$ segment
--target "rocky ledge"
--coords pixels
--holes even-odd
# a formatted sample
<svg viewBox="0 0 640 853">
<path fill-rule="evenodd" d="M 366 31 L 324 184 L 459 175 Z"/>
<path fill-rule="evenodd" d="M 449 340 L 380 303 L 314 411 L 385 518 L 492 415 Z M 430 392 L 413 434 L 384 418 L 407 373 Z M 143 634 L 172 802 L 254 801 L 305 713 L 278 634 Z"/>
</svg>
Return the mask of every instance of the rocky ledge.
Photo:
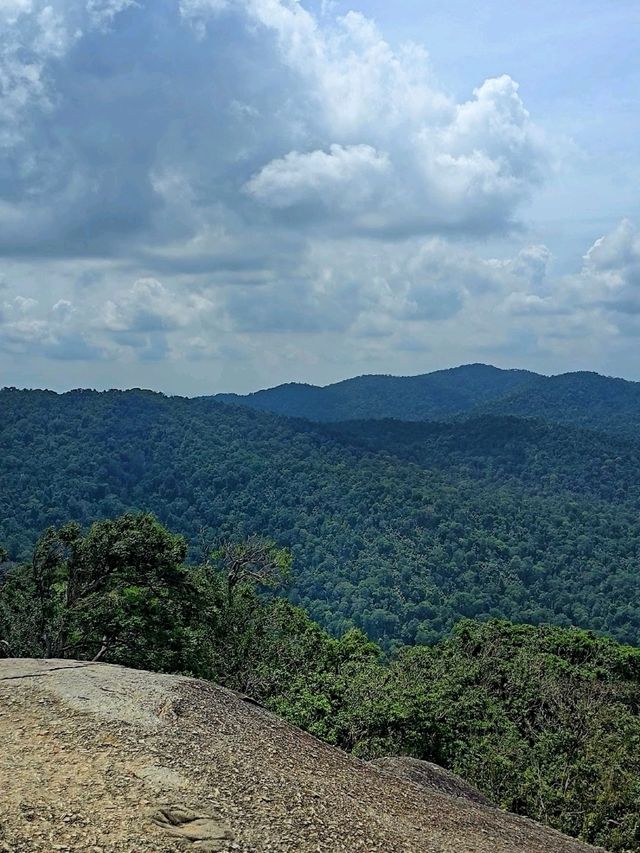
<svg viewBox="0 0 640 853">
<path fill-rule="evenodd" d="M 498 810 L 455 777 L 415 764 L 367 764 L 321 742 L 229 691 L 194 679 L 149 673 L 99 663 L 0 659 L 0 850 L 10 853 L 43 853 L 73 851 L 85 853 L 159 853 L 219 851 L 310 853 L 547 853 L 585 853 L 594 849 L 530 821 Z"/>
</svg>

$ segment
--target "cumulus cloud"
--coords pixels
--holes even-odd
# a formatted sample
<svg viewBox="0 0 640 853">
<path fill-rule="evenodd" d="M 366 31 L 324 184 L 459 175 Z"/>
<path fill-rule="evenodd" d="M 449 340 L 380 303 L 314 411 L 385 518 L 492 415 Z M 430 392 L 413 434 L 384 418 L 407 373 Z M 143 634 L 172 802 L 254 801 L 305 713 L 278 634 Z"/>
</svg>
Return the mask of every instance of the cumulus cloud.
<svg viewBox="0 0 640 853">
<path fill-rule="evenodd" d="M 187 359 L 200 356 L 207 350 L 197 343 L 199 330 L 206 329 L 210 336 L 215 332 L 215 323 L 212 316 L 213 303 L 204 296 L 189 291 L 181 292 L 170 289 L 154 278 L 137 279 L 130 288 L 122 289 L 104 303 L 97 318 L 91 322 L 96 339 L 104 342 L 108 348 L 123 351 L 125 356 L 148 361 L 158 361 L 176 356 Z M 215 348 L 209 347 L 209 351 L 212 355 Z"/>
<path fill-rule="evenodd" d="M 527 318 L 533 322 L 540 318 L 536 328 L 541 341 L 556 339 L 565 341 L 567 346 L 581 337 L 594 343 L 600 341 L 614 351 L 627 340 L 640 337 L 640 232 L 630 220 L 624 219 L 608 233 L 598 238 L 583 256 L 581 268 L 575 273 L 554 277 L 548 273 L 549 255 L 544 246 L 522 251 L 510 266 L 515 277 L 509 279 L 503 309 L 512 316 Z"/>
<path fill-rule="evenodd" d="M 619 224 L 610 234 L 598 238 L 587 252 L 585 256 L 585 268 L 599 274 L 613 273 L 618 276 L 621 272 L 626 275 L 630 274 L 636 277 L 640 263 L 640 233 L 629 219 L 624 219 Z"/>
<path fill-rule="evenodd" d="M 484 258 L 471 249 L 457 245 L 454 252 L 450 243 L 442 238 L 414 239 L 404 243 L 382 244 L 371 237 L 354 242 L 336 239 L 311 246 L 295 267 L 296 277 L 288 281 L 277 279 L 260 286 L 238 284 L 227 292 L 226 309 L 232 327 L 244 331 L 349 331 L 359 337 L 390 337 L 402 323 L 437 323 L 454 318 L 477 298 L 487 296 L 499 304 L 511 291 L 530 287 L 535 282 L 539 287 L 540 263 L 548 264 L 548 250 L 540 246 L 530 246 L 511 259 Z"/>
<path fill-rule="evenodd" d="M 130 289 L 105 302 L 100 316 L 96 321 L 97 326 L 111 332 L 143 333 L 175 330 L 189 325 L 208 305 L 207 301 L 192 294 L 188 294 L 182 300 L 155 278 L 138 279 Z"/>
<path fill-rule="evenodd" d="M 10 149 L 22 140 L 22 123 L 28 121 L 30 109 L 48 109 L 51 105 L 44 76 L 47 62 L 63 54 L 67 41 L 67 34 L 61 19 L 50 5 L 37 10 L 30 0 L 6 0 L 0 6 L 0 149 Z"/>
<path fill-rule="evenodd" d="M 522 251 L 511 267 L 515 275 L 507 304 L 516 313 L 567 314 L 580 312 L 599 319 L 622 332 L 634 328 L 624 316 L 640 315 L 640 232 L 630 220 L 624 219 L 608 233 L 596 239 L 583 257 L 581 270 L 554 280 L 548 273 L 550 257 L 545 247 L 536 247 Z M 525 292 L 517 289 L 528 280 L 529 288 Z"/>
<path fill-rule="evenodd" d="M 0 294 L 0 345 L 5 353 L 101 360 L 231 360 L 264 368 L 286 362 L 288 370 L 333 359 L 341 373 L 370 368 L 411 370 L 421 352 L 451 352 L 455 339 L 463 361 L 466 346 L 506 353 L 511 340 L 527 341 L 527 353 L 569 346 L 582 335 L 631 336 L 640 316 L 638 231 L 627 221 L 594 243 L 573 275 L 555 276 L 550 250 L 514 230 L 524 204 L 548 174 L 557 149 L 531 118 L 516 82 L 508 74 L 481 81 L 465 96 L 456 100 L 439 84 L 423 46 L 392 44 L 372 21 L 355 11 L 339 17 L 330 1 L 316 15 L 306 3 L 275 0 L 0 0 L 0 257 L 7 284 Z"/>
<path fill-rule="evenodd" d="M 245 190 L 262 203 L 277 209 L 318 204 L 329 214 L 349 213 L 371 203 L 373 197 L 384 189 L 384 179 L 390 171 L 389 155 L 377 151 L 369 145 L 344 146 L 333 144 L 328 152 L 318 150 L 305 154 L 295 151 L 290 152 L 283 158 L 273 160 L 261 169 L 246 185 Z"/>
<path fill-rule="evenodd" d="M 290 370 L 314 370 L 318 364 L 362 364 L 361 370 L 390 370 L 416 373 L 413 360 L 443 352 L 452 341 L 459 361 L 468 346 L 468 356 L 510 361 L 524 352 L 531 359 L 575 358 L 579 368 L 582 356 L 618 351 L 640 334 L 638 291 L 638 231 L 627 221 L 594 242 L 576 273 L 558 276 L 553 273 L 553 261 L 546 247 L 534 244 L 509 257 L 482 256 L 475 249 L 458 246 L 454 253 L 448 240 L 432 237 L 385 245 L 370 237 L 346 241 L 338 239 L 311 242 L 288 277 L 273 276 L 255 281 L 239 279 L 225 285 L 198 277 L 168 284 L 147 276 L 127 282 L 124 270 L 105 269 L 87 285 L 84 273 L 68 297 L 48 300 L 13 294 L 10 282 L 4 289 L 0 307 L 0 349 L 6 354 L 28 354 L 58 359 L 149 364 L 156 362 L 189 362 L 192 366 L 233 362 L 237 370 L 265 370 L 265 377 L 287 377 Z"/>
<path fill-rule="evenodd" d="M 511 225 L 520 204 L 545 173 L 550 154 L 509 76 L 483 82 L 467 103 L 457 104 L 436 85 L 424 50 L 412 44 L 393 48 L 370 20 L 357 13 L 316 16 L 300 4 L 278 0 L 182 0 L 181 4 L 118 0 L 67 0 L 63 2 L 5 2 L 1 42 L 2 125 L 0 140 L 6 150 L 6 173 L 0 176 L 0 249 L 6 255 L 112 256 L 147 251 L 172 239 L 192 243 L 202 233 L 211 237 L 203 255 L 216 250 L 211 224 L 222 219 L 240 242 L 247 233 L 284 228 L 304 241 L 304 225 L 323 221 L 333 234 L 339 220 L 341 235 L 368 233 L 386 238 L 428 233 L 499 233 Z M 132 61 L 130 33 L 142 45 L 155 44 L 155 51 L 141 49 Z M 179 177 L 181 192 L 167 192 L 167 176 Z"/>
<path fill-rule="evenodd" d="M 518 86 L 507 74 L 484 82 L 467 102 L 457 105 L 434 85 L 425 51 L 411 44 L 395 52 L 370 21 L 353 11 L 324 28 L 301 5 L 256 1 L 245 6 L 249 18 L 276 34 L 283 61 L 306 83 L 305 96 L 316 108 L 304 117 L 306 137 L 325 139 L 336 147 L 331 156 L 317 149 L 303 153 L 296 149 L 269 163 L 249 184 L 257 199 L 279 209 L 300 203 L 299 194 L 258 192 L 274 178 L 314 168 L 315 198 L 324 209 L 341 165 L 358 161 L 359 168 L 341 169 L 340 186 L 353 214 L 367 211 L 367 222 L 354 215 L 352 226 L 386 234 L 450 231 L 490 231 L 506 227 L 520 203 L 543 178 L 551 157 L 551 149 L 531 120 L 518 93 Z M 387 179 L 373 206 L 368 178 L 383 167 Z M 378 168 L 363 175 L 365 163 L 375 151 L 385 152 L 374 161 Z M 339 199 L 334 195 L 333 213 L 341 213 Z M 323 175 L 327 192 L 321 192 Z"/>
<path fill-rule="evenodd" d="M 205 327 L 210 333 L 216 324 L 207 320 L 213 306 L 207 298 L 194 293 L 177 294 L 155 279 L 138 279 L 129 287 L 119 288 L 110 299 L 94 304 L 91 291 L 80 291 L 75 302 L 62 298 L 49 305 L 36 299 L 19 295 L 0 303 L 0 348 L 6 352 L 35 354 L 60 359 L 104 360 L 121 358 L 158 359 L 171 355 L 170 334 L 184 330 L 188 336 Z M 205 350 L 202 345 L 194 343 L 187 341 L 186 349 Z"/>
<path fill-rule="evenodd" d="M 517 278 L 526 281 L 535 288 L 540 288 L 544 286 L 547 278 L 551 261 L 552 260 L 551 253 L 547 247 L 543 245 L 532 245 L 524 248 L 520 251 L 515 259 L 511 264 L 511 270 Z"/>
<path fill-rule="evenodd" d="M 625 219 L 610 233 L 596 240 L 584 257 L 584 263 L 580 275 L 574 284 L 581 292 L 582 301 L 588 301 L 599 305 L 608 312 L 633 315 L 640 314 L 640 232 L 629 219 Z"/>
<path fill-rule="evenodd" d="M 568 314 L 567 306 L 559 305 L 552 296 L 541 296 L 535 293 L 517 292 L 517 291 L 508 295 L 505 302 L 505 308 L 508 313 L 515 316 L 548 315 Z"/>
<path fill-rule="evenodd" d="M 83 330 L 76 325 L 74 316 L 75 312 L 71 303 L 66 300 L 60 300 L 48 309 L 42 309 L 38 301 L 32 298 L 17 296 L 13 300 L 5 302 L 1 307 L 0 316 L 0 351 L 20 355 L 27 354 L 62 360 L 91 360 L 100 359 L 106 356 L 106 352 L 91 342 Z"/>
</svg>

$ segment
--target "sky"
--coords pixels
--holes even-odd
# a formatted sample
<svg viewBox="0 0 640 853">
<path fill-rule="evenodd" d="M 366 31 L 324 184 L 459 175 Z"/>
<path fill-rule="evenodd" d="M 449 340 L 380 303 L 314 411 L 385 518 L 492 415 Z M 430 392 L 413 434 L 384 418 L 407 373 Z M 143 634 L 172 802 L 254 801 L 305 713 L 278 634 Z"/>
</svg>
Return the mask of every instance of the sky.
<svg viewBox="0 0 640 853">
<path fill-rule="evenodd" d="M 586 369 L 640 380 L 640 4 L 635 0 L 507 2 L 503 0 L 394 0 L 31 0 L 0 0 L 0 386 L 71 388 L 145 387 L 181 395 L 250 391 L 294 380 L 323 384 L 363 373 L 415 374 L 476 361 L 553 373 Z"/>
</svg>

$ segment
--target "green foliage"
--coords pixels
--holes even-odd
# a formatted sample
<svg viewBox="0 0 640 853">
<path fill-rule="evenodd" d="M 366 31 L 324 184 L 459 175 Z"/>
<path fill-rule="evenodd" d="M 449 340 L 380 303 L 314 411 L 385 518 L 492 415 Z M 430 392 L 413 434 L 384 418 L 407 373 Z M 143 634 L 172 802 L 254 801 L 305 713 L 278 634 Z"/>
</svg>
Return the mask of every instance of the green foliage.
<svg viewBox="0 0 640 853">
<path fill-rule="evenodd" d="M 538 819 L 568 833 L 617 851 L 640 851 L 640 651 L 579 630 L 550 627 L 515 626 L 509 623 L 495 621 L 483 624 L 462 622 L 451 638 L 430 649 L 406 649 L 391 666 L 392 687 L 410 707 L 406 730 L 410 751 L 449 767 L 474 783 L 502 806 Z M 433 740 L 427 749 L 414 747 L 423 730 L 424 711 L 435 724 Z"/>
<path fill-rule="evenodd" d="M 95 522 L 85 536 L 76 523 L 48 529 L 38 541 L 30 564 L 13 569 L 7 575 L 0 600 L 0 623 L 6 647 L 16 654 L 42 655 L 48 657 L 93 658 L 99 657 L 136 666 L 155 669 L 180 669 L 183 665 L 181 631 L 196 603 L 193 586 L 185 567 L 186 545 L 182 537 L 170 534 L 149 514 L 127 514 L 117 519 Z M 16 617 L 18 624 L 11 624 L 11 612 Z"/>
<path fill-rule="evenodd" d="M 296 557 L 289 597 L 336 636 L 357 625 L 389 651 L 399 644 L 434 642 L 462 618 L 505 618 L 519 622 L 575 625 L 610 634 L 625 642 L 637 643 L 640 636 L 640 588 L 637 582 L 640 493 L 637 476 L 640 448 L 638 441 L 509 418 L 486 417 L 466 424 L 403 424 L 396 422 L 326 425 L 290 420 L 202 399 L 168 398 L 148 392 L 65 393 L 1 391 L 0 538 L 13 559 L 27 557 L 40 530 L 74 517 L 84 525 L 132 510 L 150 512 L 190 541 L 192 563 L 206 558 L 201 542 L 272 536 Z"/>
<path fill-rule="evenodd" d="M 213 550 L 210 558 L 219 571 L 225 575 L 229 600 L 238 591 L 247 586 L 278 587 L 290 579 L 292 558 L 289 552 L 278 547 L 274 541 L 257 535 L 253 535 L 243 542 L 225 542 Z"/>
<path fill-rule="evenodd" d="M 99 652 L 104 660 L 209 678 L 246 694 L 319 737 L 365 758 L 389 754 L 405 754 L 437 762 L 461 774 L 501 805 L 618 853 L 640 852 L 640 650 L 576 629 L 466 620 L 458 624 L 452 635 L 435 645 L 401 649 L 389 659 L 357 628 L 335 639 L 291 602 L 266 595 L 264 590 L 289 570 L 291 554 L 261 537 L 223 542 L 203 564 L 184 566 L 185 544 L 147 514 L 128 514 L 114 520 L 95 523 L 86 534 L 74 523 L 44 532 L 29 564 L 12 567 L 0 581 L 0 655 L 58 655 L 91 659 Z"/>
<path fill-rule="evenodd" d="M 198 603 L 195 620 L 199 654 L 198 661 L 189 668 L 191 672 L 223 683 L 239 691 L 262 696 L 263 692 L 259 686 L 263 677 L 259 671 L 248 667 L 248 660 L 262 660 L 262 653 L 255 651 L 264 644 L 264 637 L 268 632 L 267 611 L 259 592 L 279 585 L 290 576 L 291 554 L 270 540 L 253 536 L 242 542 L 224 542 L 214 549 L 205 563 L 190 569 L 190 580 L 195 589 Z"/>
<path fill-rule="evenodd" d="M 484 411 L 530 418 L 541 418 L 558 423 L 576 425 L 634 436 L 640 426 L 640 383 L 604 376 L 591 372 L 577 372 L 542 378 L 530 384 L 517 387 L 500 397 L 477 406 L 476 412 Z"/>
<path fill-rule="evenodd" d="M 25 566 L 7 571 L 0 576 L 0 657 L 41 657 L 44 650 L 39 632 L 41 628 L 41 618 L 35 599 L 35 587 Z"/>
<path fill-rule="evenodd" d="M 611 378 L 588 372 L 577 372 L 548 377 L 523 370 L 502 370 L 485 364 L 471 364 L 416 376 L 364 375 L 323 387 L 292 383 L 246 395 L 220 394 L 217 399 L 259 410 L 322 422 L 393 418 L 405 421 L 446 420 L 455 417 L 475 417 L 483 413 L 545 419 L 550 422 L 634 435 L 640 426 L 640 383 Z"/>
</svg>

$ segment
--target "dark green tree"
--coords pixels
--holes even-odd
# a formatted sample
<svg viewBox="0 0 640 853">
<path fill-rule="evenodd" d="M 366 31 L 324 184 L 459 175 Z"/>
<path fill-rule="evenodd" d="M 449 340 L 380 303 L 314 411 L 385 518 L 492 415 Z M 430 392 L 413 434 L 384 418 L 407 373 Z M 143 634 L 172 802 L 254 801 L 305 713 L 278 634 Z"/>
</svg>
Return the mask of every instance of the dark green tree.
<svg viewBox="0 0 640 853">
<path fill-rule="evenodd" d="M 184 665 L 183 652 L 189 637 L 189 621 L 196 605 L 195 590 L 184 565 L 187 547 L 183 538 L 169 533 L 150 514 L 126 514 L 118 518 L 94 523 L 86 534 L 74 523 L 47 530 L 36 545 L 31 563 L 13 570 L 8 575 L 4 600 L 8 595 L 19 596 L 13 610 L 32 611 L 25 631 L 18 631 L 15 641 L 18 648 L 28 647 L 46 657 L 101 659 L 156 669 L 179 669 Z M 7 640 L 11 647 L 16 625 Z M 31 633 L 29 641 L 22 635 Z"/>
</svg>

